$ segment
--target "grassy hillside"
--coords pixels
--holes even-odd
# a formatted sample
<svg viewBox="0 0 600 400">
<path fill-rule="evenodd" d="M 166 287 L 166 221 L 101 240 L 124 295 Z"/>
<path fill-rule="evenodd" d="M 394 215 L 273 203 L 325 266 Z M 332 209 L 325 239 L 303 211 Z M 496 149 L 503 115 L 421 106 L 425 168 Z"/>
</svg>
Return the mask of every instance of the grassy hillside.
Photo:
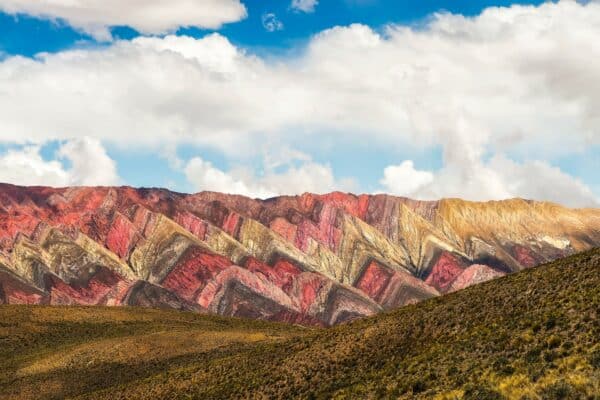
<svg viewBox="0 0 600 400">
<path fill-rule="evenodd" d="M 321 398 L 558 399 L 600 399 L 600 250 L 595 250 L 371 318 L 325 330 L 183 313 L 141 309 L 75 308 L 0 306 L 0 398 L 34 399 L 75 397 L 84 399 L 229 398 Z"/>
</svg>

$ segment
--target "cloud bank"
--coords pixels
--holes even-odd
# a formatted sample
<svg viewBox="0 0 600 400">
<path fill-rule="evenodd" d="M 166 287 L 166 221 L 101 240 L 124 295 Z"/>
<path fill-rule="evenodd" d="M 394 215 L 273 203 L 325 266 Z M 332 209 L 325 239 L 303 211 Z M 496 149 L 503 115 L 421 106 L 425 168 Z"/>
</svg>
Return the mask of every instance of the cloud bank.
<svg viewBox="0 0 600 400">
<path fill-rule="evenodd" d="M 70 25 L 102 41 L 111 40 L 110 27 L 117 26 L 128 26 L 143 34 L 163 34 L 174 31 L 178 28 L 191 26 L 205 28 L 216 29 L 226 23 L 235 22 L 246 17 L 246 10 L 243 4 L 238 0 L 146 0 L 142 1 L 126 0 L 72 0 L 68 1 L 60 0 L 35 1 L 27 0 L 0 0 L 0 11 L 10 14 L 27 14 L 35 17 L 64 20 Z"/>
<path fill-rule="evenodd" d="M 431 200 L 446 197 L 463 198 L 482 201 L 515 198 L 535 199 L 556 202 L 575 207 L 587 207 L 598 206 L 598 199 L 589 187 L 579 180 L 542 161 L 528 161 L 521 163 L 509 159 L 502 155 L 497 155 L 488 162 L 481 162 L 476 165 L 447 165 L 438 172 L 415 170 L 411 161 L 406 161 L 397 166 L 390 166 L 385 169 L 381 183 L 383 192 L 411 198 L 427 199 Z"/>
<path fill-rule="evenodd" d="M 419 171 L 405 159 L 382 171 L 381 189 L 423 197 L 457 196 L 480 199 L 520 196 L 554 200 L 576 205 L 598 204 L 585 184 L 555 168 L 550 160 L 579 153 L 600 142 L 600 46 L 600 3 L 582 4 L 565 0 L 557 3 L 488 9 L 474 18 L 448 14 L 435 14 L 426 25 L 415 28 L 391 25 L 379 32 L 363 25 L 336 27 L 317 34 L 295 57 L 264 59 L 239 48 L 217 33 L 199 39 L 172 36 L 118 41 L 105 48 L 43 54 L 34 59 L 8 57 L 0 65 L 0 141 L 14 142 L 16 137 L 39 143 L 84 135 L 122 146 L 136 145 L 155 149 L 186 144 L 208 146 L 235 160 L 257 155 L 269 142 L 292 148 L 300 142 L 315 142 L 326 136 L 335 144 L 339 140 L 364 140 L 399 151 L 408 144 L 419 149 L 442 148 L 444 165 L 439 171 Z M 219 190 L 269 194 L 311 190 L 307 187 L 277 184 L 254 171 L 243 178 L 234 171 L 218 170 L 232 178 Z M 200 190 L 219 174 L 201 158 L 188 164 L 188 175 Z M 328 189 L 339 189 L 340 179 L 324 180 Z M 314 162 L 305 160 L 293 167 L 297 169 Z"/>
<path fill-rule="evenodd" d="M 353 191 L 356 187 L 355 183 L 349 179 L 336 180 L 330 166 L 308 161 L 298 166 L 289 166 L 282 172 L 270 170 L 260 176 L 248 173 L 247 169 L 241 168 L 225 171 L 216 168 L 209 162 L 203 160 L 199 157 L 194 157 L 189 161 L 184 170 L 187 178 L 198 191 L 205 190 L 239 194 L 255 198 L 268 198 L 283 194 L 292 194 L 308 192 L 315 193 L 325 193 L 331 191 L 333 187 L 339 190 Z"/>
<path fill-rule="evenodd" d="M 40 146 L 28 145 L 6 151 L 0 155 L 0 181 L 20 185 L 41 185 L 62 187 L 66 186 L 105 185 L 116 185 L 120 183 L 115 162 L 107 154 L 104 148 L 98 140 L 90 138 L 68 140 L 60 146 L 56 154 L 56 158 L 48 161 L 44 159 L 40 153 Z M 62 159 L 71 164 L 69 168 L 64 167 Z"/>
</svg>

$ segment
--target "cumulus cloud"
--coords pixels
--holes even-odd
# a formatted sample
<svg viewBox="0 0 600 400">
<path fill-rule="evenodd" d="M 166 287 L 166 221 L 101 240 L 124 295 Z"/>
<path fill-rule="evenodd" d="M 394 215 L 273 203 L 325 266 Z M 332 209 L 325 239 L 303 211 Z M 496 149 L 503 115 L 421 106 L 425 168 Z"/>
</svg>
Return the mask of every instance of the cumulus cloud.
<svg viewBox="0 0 600 400">
<path fill-rule="evenodd" d="M 566 0 L 537 6 L 514 6 L 507 8 L 489 8 L 476 18 L 440 13 L 422 27 L 388 26 L 381 33 L 362 25 L 332 28 L 316 35 L 292 58 L 261 58 L 235 46 L 217 33 L 198 39 L 186 37 L 143 38 L 116 42 L 102 49 L 67 51 L 55 54 L 43 54 L 34 59 L 10 57 L 0 61 L 0 141 L 11 142 L 20 139 L 37 142 L 85 135 L 116 144 L 162 148 L 189 143 L 211 147 L 231 158 L 255 155 L 264 143 L 282 143 L 291 147 L 300 142 L 318 142 L 326 136 L 335 144 L 339 140 L 363 140 L 368 134 L 369 142 L 399 150 L 410 144 L 423 149 L 442 146 L 445 172 L 454 182 L 479 182 L 480 190 L 475 195 L 489 198 L 516 193 L 504 180 L 495 180 L 491 167 L 478 175 L 477 170 L 500 151 L 511 156 L 533 154 L 525 158 L 543 160 L 549 165 L 560 156 L 579 154 L 589 146 L 600 143 L 600 39 L 600 3 L 582 4 Z"/>
<path fill-rule="evenodd" d="M 575 207 L 595 207 L 600 205 L 600 200 L 587 185 L 546 162 L 534 159 L 518 163 L 499 152 L 486 161 L 484 155 L 487 132 L 483 127 L 470 124 L 467 119 L 460 117 L 455 126 L 448 126 L 447 131 L 451 133 L 442 140 L 444 166 L 438 171 L 417 170 L 411 160 L 405 160 L 401 164 L 386 167 L 380 183 L 384 191 L 402 196 L 431 200 L 450 197 L 464 198 L 472 200 L 497 200 L 517 197 L 536 200 L 552 201 Z"/>
<path fill-rule="evenodd" d="M 414 169 L 411 161 L 405 161 L 398 166 L 390 166 L 386 168 L 381 183 L 384 191 L 401 196 L 429 200 L 452 197 L 465 198 L 472 200 L 497 200 L 517 197 L 536 200 L 557 202 L 571 207 L 596 207 L 600 205 L 600 199 L 581 181 L 542 161 L 536 160 L 518 163 L 502 155 L 497 155 L 487 162 L 480 162 L 471 169 L 463 169 L 456 165 L 447 165 L 439 171 L 435 172 L 418 170 Z"/>
<path fill-rule="evenodd" d="M 193 157 L 186 165 L 184 171 L 189 182 L 199 191 L 213 191 L 239 194 L 257 198 L 267 198 L 283 194 L 300 194 L 305 192 L 324 193 L 337 189 L 350 191 L 356 188 L 354 181 L 348 179 L 336 180 L 330 166 L 317 163 L 309 160 L 296 165 L 286 164 L 283 171 L 277 172 L 275 168 L 270 168 L 263 174 L 258 176 L 244 168 L 237 168 L 227 172 L 215 167 L 209 162 L 199 157 Z"/>
<path fill-rule="evenodd" d="M 46 161 L 40 153 L 40 146 L 34 145 L 28 145 L 17 148 L 10 149 L 0 155 L 0 181 L 21 185 L 66 186 L 77 185 L 114 185 L 120 182 L 117 172 L 115 162 L 107 155 L 105 150 L 97 140 L 89 138 L 83 138 L 64 142 L 57 152 L 57 159 Z M 69 169 L 65 168 L 61 160 L 67 160 L 71 165 Z"/>
<path fill-rule="evenodd" d="M 489 168 L 497 172 L 504 182 L 505 187 L 511 193 L 511 197 L 522 197 L 532 199 L 553 201 L 576 207 L 583 206 L 591 207 L 600 205 L 600 199 L 581 181 L 542 161 L 536 160 L 518 163 L 500 155 L 493 158 L 489 163 Z"/>
<path fill-rule="evenodd" d="M 40 150 L 39 146 L 27 146 L 21 149 L 10 149 L 0 156 L 0 181 L 7 183 L 12 183 L 20 185 L 37 185 L 64 186 L 68 184 L 69 180 L 68 173 L 65 171 L 61 162 L 56 160 L 48 161 L 44 160 L 40 154 Z"/>
<path fill-rule="evenodd" d="M 111 40 L 110 27 L 115 26 L 129 26 L 144 34 L 162 34 L 173 31 L 180 27 L 192 26 L 196 27 L 216 29 L 225 23 L 236 22 L 246 17 L 246 10 L 243 4 L 238 0 L 147 0 L 143 1 L 121 0 L 74 0 L 66 1 L 58 0 L 42 1 L 20 0 L 0 0 L 0 11 L 10 14 L 25 14 L 40 18 L 59 19 L 99 40 Z"/>
<path fill-rule="evenodd" d="M 7 95 L 0 98 L 0 136 L 58 138 L 80 134 L 111 140 L 151 143 L 168 141 L 209 143 L 229 152 L 239 147 L 230 144 L 268 134 L 285 138 L 287 132 L 337 132 L 357 136 L 368 132 L 379 142 L 400 146 L 408 141 L 427 146 L 453 135 L 447 127 L 457 125 L 460 118 L 483 129 L 469 140 L 484 142 L 484 146 L 509 138 L 508 144 L 534 148 L 547 153 L 580 150 L 587 142 L 599 140 L 600 70 L 596 64 L 600 50 L 594 45 L 600 36 L 600 5 L 592 3 L 585 5 L 567 1 L 534 7 L 516 6 L 485 11 L 481 16 L 470 18 L 444 14 L 433 18 L 429 25 L 419 30 L 390 25 L 383 35 L 361 25 L 334 28 L 316 35 L 299 57 L 266 61 L 232 45 L 226 38 L 215 33 L 200 39 L 172 36 L 121 41 L 102 49 L 69 51 L 42 55 L 35 59 L 9 57 L 0 63 L 0 86 Z M 553 144 L 553 148 L 539 148 L 541 142 Z M 572 136 L 565 141 L 565 131 Z"/>
<path fill-rule="evenodd" d="M 84 137 L 85 138 L 70 140 L 63 144 L 59 149 L 57 154 L 59 158 L 65 159 L 70 162 L 71 167 L 68 171 L 69 185 L 113 185 L 118 184 L 120 180 L 118 175 L 115 161 L 109 157 L 101 143 L 95 139 Z"/>
<path fill-rule="evenodd" d="M 191 183 L 200 191 L 214 191 L 219 192 L 240 194 L 246 196 L 262 198 L 270 197 L 274 194 L 266 188 L 252 183 L 248 184 L 241 179 L 237 179 L 229 174 L 213 166 L 210 162 L 206 161 L 199 157 L 194 157 L 189 161 L 185 167 L 185 174 L 187 179 Z"/>
<path fill-rule="evenodd" d="M 0 98 L 0 140 L 17 137 L 62 138 L 80 134 L 118 142 L 153 144 L 168 141 L 211 144 L 226 152 L 233 152 L 241 146 L 231 146 L 239 140 L 252 142 L 263 134 L 275 135 L 285 142 L 287 133 L 342 132 L 356 137 L 368 132 L 378 142 L 399 146 L 409 141 L 425 146 L 451 139 L 460 119 L 482 130 L 466 139 L 486 145 L 502 141 L 509 146 L 519 145 L 548 153 L 580 150 L 588 141 L 598 141 L 600 93 L 599 49 L 594 45 L 600 37 L 600 4 L 584 5 L 566 1 L 534 7 L 517 6 L 489 10 L 472 19 L 447 14 L 436 16 L 427 27 L 417 30 L 391 25 L 383 35 L 361 25 L 333 28 L 315 36 L 300 57 L 267 61 L 236 47 L 221 35 L 213 34 L 200 39 L 186 37 L 144 38 L 117 42 L 103 49 L 70 51 L 40 55 L 36 60 L 13 56 L 0 62 L 0 86 L 7 95 Z M 538 146 L 540 142 L 553 143 L 553 148 Z"/>
<path fill-rule="evenodd" d="M 409 195 L 414 193 L 418 193 L 418 190 L 429 184 L 433 181 L 434 177 L 433 173 L 426 171 L 415 170 L 413 161 L 409 160 L 405 160 L 399 165 L 394 165 L 386 167 L 384 171 L 384 175 L 380 182 L 387 192 L 402 195 Z"/>
<path fill-rule="evenodd" d="M 274 13 L 267 13 L 262 15 L 261 20 L 262 18 L 262 24 L 265 30 L 269 31 L 267 32 L 272 32 L 279 31 L 284 29 L 284 25 L 283 24 Z"/>
<path fill-rule="evenodd" d="M 315 11 L 315 8 L 318 3 L 318 0 L 292 0 L 291 7 L 292 9 L 300 11 L 307 13 L 311 13 Z"/>
</svg>

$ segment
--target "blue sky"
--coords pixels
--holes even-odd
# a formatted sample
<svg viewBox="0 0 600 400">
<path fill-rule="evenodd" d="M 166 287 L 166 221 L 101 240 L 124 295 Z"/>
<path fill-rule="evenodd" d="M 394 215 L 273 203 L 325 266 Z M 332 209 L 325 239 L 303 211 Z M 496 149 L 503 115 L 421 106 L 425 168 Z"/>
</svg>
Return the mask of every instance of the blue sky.
<svg viewBox="0 0 600 400">
<path fill-rule="evenodd" d="M 221 32 L 237 44 L 254 49 L 271 48 L 287 50 L 307 40 L 311 35 L 334 26 L 358 23 L 369 25 L 375 29 L 390 23 L 417 24 L 428 17 L 432 13 L 444 11 L 466 15 L 475 15 L 485 8 L 491 6 L 504 6 L 519 2 L 501 1 L 436 1 L 428 0 L 422 1 L 386 0 L 341 0 L 321 1 L 313 13 L 294 12 L 290 7 L 289 2 L 278 0 L 267 0 L 263 1 L 249 1 L 245 3 L 249 11 L 249 17 L 242 22 L 225 26 Z M 275 13 L 284 25 L 284 29 L 274 34 L 262 29 L 261 16 L 267 13 Z M 539 2 L 522 2 L 521 4 L 539 4 Z M 202 34 L 202 32 L 192 30 L 191 34 Z"/>
<path fill-rule="evenodd" d="M 0 79 L 15 86 L 0 92 L 0 104 L 11 119 L 0 126 L 0 166 L 6 167 L 1 180 L 26 184 L 126 184 L 136 186 L 165 186 L 178 191 L 220 190 L 258 196 L 317 191 L 389 192 L 418 198 L 463 197 L 482 200 L 521 196 L 579 206 L 596 206 L 600 195 L 599 118 L 591 110 L 599 100 L 593 92 L 599 76 L 573 62 L 562 70 L 566 77 L 528 57 L 531 49 L 540 49 L 539 60 L 551 62 L 565 53 L 558 46 L 589 48 L 598 33 L 588 28 L 586 34 L 562 40 L 569 23 L 594 27 L 598 4 L 489 1 L 320 0 L 309 12 L 295 9 L 292 0 L 227 0 L 232 7 L 226 10 L 212 0 L 198 1 L 199 7 L 187 9 L 176 1 L 168 4 L 173 15 L 142 22 L 134 5 L 122 1 L 123 19 L 116 19 L 109 10 L 91 10 L 85 20 L 77 19 L 81 12 L 38 8 L 23 0 L 20 10 L 0 0 L 0 61 Z M 538 21 L 551 21 L 557 29 L 540 28 Z M 201 16 L 203 12 L 214 16 L 217 26 Z M 30 88 L 19 80 L 43 83 Z M 494 87 L 511 87 L 498 96 Z M 26 174 L 10 171 L 17 168 L 32 170 Z M 577 73 L 592 81 L 583 85 Z M 461 78 L 469 86 L 462 93 Z M 169 75 L 163 86 L 154 84 Z M 482 80 L 480 88 L 470 81 Z"/>
<path fill-rule="evenodd" d="M 416 2 L 400 0 L 335 0 L 321 1 L 314 13 L 297 12 L 290 8 L 290 2 L 279 0 L 250 0 L 244 2 L 248 13 L 247 17 L 239 22 L 226 25 L 217 30 L 227 37 L 234 43 L 257 52 L 287 51 L 304 42 L 312 35 L 333 26 L 360 23 L 376 28 L 390 23 L 417 24 L 433 13 L 443 11 L 465 15 L 476 15 L 486 8 L 492 6 L 509 6 L 513 4 L 541 4 L 541 1 L 524 2 L 504 1 L 441 1 L 425 0 Z M 32 56 L 40 52 L 54 52 L 81 45 L 98 45 L 88 35 L 74 29 L 64 22 L 35 18 L 26 14 L 12 15 L 0 12 L 0 49 L 9 54 Z M 284 24 L 284 29 L 277 32 L 268 32 L 263 28 L 261 16 L 268 13 L 275 13 Z M 139 35 L 131 28 L 121 26 L 112 28 L 114 37 L 127 39 Z M 200 37 L 213 30 L 192 27 L 179 29 L 178 34 Z"/>
</svg>

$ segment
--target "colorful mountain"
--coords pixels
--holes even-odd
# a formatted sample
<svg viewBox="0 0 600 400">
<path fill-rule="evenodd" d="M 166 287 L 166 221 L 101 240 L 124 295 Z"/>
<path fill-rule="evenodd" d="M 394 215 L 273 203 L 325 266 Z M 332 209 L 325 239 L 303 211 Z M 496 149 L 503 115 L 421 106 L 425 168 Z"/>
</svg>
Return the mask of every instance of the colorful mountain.
<svg viewBox="0 0 600 400">
<path fill-rule="evenodd" d="M 517 199 L 482 203 L 459 200 L 419 201 L 386 195 L 308 194 L 260 200 L 218 193 L 181 194 L 162 189 L 136 189 L 128 187 L 77 187 L 69 188 L 23 187 L 1 184 L 0 189 L 0 304 L 103 305 L 138 305 L 323 326 L 332 325 L 436 296 L 588 249 L 600 246 L 600 209 L 568 209 L 555 204 Z"/>
</svg>

